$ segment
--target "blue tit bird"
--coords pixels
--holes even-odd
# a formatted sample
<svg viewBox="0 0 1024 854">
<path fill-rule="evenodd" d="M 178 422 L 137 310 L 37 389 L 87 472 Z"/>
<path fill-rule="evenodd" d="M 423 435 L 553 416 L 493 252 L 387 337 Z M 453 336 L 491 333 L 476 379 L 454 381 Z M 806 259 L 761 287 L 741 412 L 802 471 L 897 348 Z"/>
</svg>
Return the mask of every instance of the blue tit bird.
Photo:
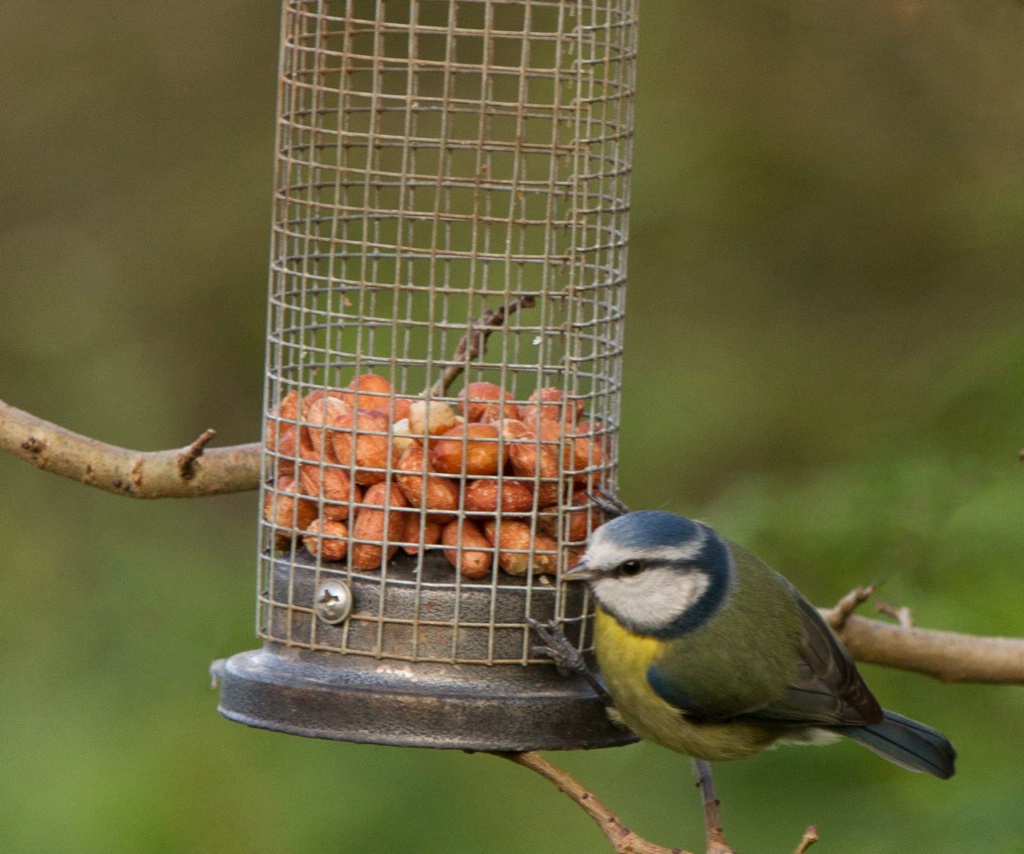
<svg viewBox="0 0 1024 854">
<path fill-rule="evenodd" d="M 754 556 L 705 525 L 668 512 L 639 510 L 612 519 L 594 532 L 581 560 L 565 574 L 567 580 L 586 580 L 597 602 L 594 635 L 596 661 L 614 705 L 614 715 L 641 737 L 697 759 L 716 761 L 746 758 L 778 743 L 826 743 L 844 735 L 899 766 L 945 779 L 954 775 L 955 748 L 939 731 L 881 708 L 855 667 L 851 656 L 812 605 L 783 577 Z"/>
</svg>

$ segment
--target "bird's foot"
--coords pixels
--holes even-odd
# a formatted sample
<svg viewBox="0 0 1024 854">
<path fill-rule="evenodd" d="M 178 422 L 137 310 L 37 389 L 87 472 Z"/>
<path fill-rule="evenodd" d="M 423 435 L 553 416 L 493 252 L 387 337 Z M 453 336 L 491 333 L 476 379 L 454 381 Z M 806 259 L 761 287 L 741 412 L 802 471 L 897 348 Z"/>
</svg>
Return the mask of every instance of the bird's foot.
<svg viewBox="0 0 1024 854">
<path fill-rule="evenodd" d="M 611 493 L 606 490 L 602 486 L 598 486 L 594 492 L 587 494 L 593 504 L 597 506 L 610 520 L 626 514 L 630 512 L 628 507 L 624 503 Z"/>
<path fill-rule="evenodd" d="M 527 617 L 527 624 L 540 639 L 543 645 L 532 647 L 532 654 L 549 658 L 556 664 L 559 674 L 566 677 L 575 674 L 581 674 L 589 668 L 582 654 L 567 638 L 556 620 L 545 622 L 538 621 Z"/>
<path fill-rule="evenodd" d="M 611 698 L 599 677 L 592 671 L 581 652 L 567 638 L 556 620 L 545 622 L 527 618 L 527 623 L 532 630 L 542 641 L 542 645 L 532 647 L 532 654 L 549 658 L 554 662 L 559 673 L 564 677 L 578 675 L 586 681 L 606 706 L 612 706 Z"/>
</svg>

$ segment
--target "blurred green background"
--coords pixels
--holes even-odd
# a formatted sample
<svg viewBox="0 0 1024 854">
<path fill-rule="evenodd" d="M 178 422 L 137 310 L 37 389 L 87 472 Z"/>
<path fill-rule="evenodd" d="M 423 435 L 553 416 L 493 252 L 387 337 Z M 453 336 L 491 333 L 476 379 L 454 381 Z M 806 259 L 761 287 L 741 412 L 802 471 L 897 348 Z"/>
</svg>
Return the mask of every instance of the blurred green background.
<svg viewBox="0 0 1024 854">
<path fill-rule="evenodd" d="M 637 112 L 621 495 L 633 507 L 664 507 L 706 519 L 780 568 L 820 605 L 869 580 L 926 626 L 990 634 L 1023 635 L 1024 470 L 1013 465 L 1024 438 L 1024 7 L 1010 0 L 843 2 L 837 0 L 643 0 Z M 206 671 L 211 660 L 254 647 L 255 495 L 143 504 L 91 490 L 0 457 L 0 644 L 0 849 L 6 852 L 609 851 L 584 815 L 539 778 L 492 757 L 319 742 L 247 729 L 219 718 Z M 7 3 L 0 14 L 0 318 L 0 398 L 87 435 L 138 449 L 177 448 L 211 425 L 225 444 L 256 440 L 260 407 L 279 8 L 274 2 L 94 2 L 82 4 Z M 823 852 L 1020 851 L 1024 824 L 1020 772 L 1024 698 L 1019 687 L 946 686 L 918 676 L 864 667 L 882 703 L 945 730 L 962 752 L 958 775 L 948 784 L 903 772 L 849 743 L 821 750 L 784 749 L 716 770 L 729 839 L 742 851 L 791 851 L 808 822 L 820 825 Z M 698 804 L 686 759 L 644 745 L 557 757 L 637 831 L 662 844 L 701 848 Z"/>
</svg>

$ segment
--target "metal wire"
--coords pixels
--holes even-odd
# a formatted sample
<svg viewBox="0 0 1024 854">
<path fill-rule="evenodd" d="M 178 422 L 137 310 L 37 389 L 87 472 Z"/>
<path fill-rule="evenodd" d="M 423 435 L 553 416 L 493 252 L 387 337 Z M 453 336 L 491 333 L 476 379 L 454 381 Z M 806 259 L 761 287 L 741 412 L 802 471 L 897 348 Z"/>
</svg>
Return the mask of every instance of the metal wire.
<svg viewBox="0 0 1024 854">
<path fill-rule="evenodd" d="M 300 647 L 426 661 L 503 663 L 535 661 L 525 617 L 551 610 L 589 644 L 582 629 L 590 604 L 539 573 L 535 545 L 523 550 L 533 568 L 523 577 L 508 576 L 493 559 L 484 577 L 471 579 L 440 563 L 441 548 L 427 543 L 419 526 L 419 555 L 366 571 L 354 565 L 353 546 L 377 544 L 348 529 L 344 561 L 310 558 L 301 541 L 312 517 L 365 505 L 352 481 L 345 497 L 302 493 L 296 474 L 313 464 L 320 476 L 351 461 L 325 461 L 329 416 L 300 405 L 318 390 L 345 389 L 353 377 L 373 371 L 405 398 L 451 399 L 464 383 L 490 380 L 522 404 L 538 389 L 556 386 L 591 420 L 587 436 L 604 450 L 556 477 L 557 502 L 548 510 L 537 500 L 525 518 L 533 528 L 561 517 L 581 483 L 615 489 L 625 283 L 637 0 L 288 0 L 284 9 L 265 400 L 267 438 L 257 626 L 262 637 Z M 301 574 L 357 583 L 357 608 L 340 628 L 320 622 Z M 399 506 L 387 490 L 396 482 L 393 464 L 384 465 L 384 523 L 424 512 Z M 377 431 L 391 442 L 399 403 L 362 394 L 354 406 L 386 410 L 390 418 Z M 548 556 L 563 569 L 582 540 L 559 528 L 557 553 Z M 467 480 L 460 478 L 459 530 L 481 520 L 465 509 Z M 487 312 L 506 312 L 484 338 L 471 326 Z M 310 441 L 286 447 L 279 440 L 290 428 Z M 557 440 L 557 453 L 572 455 L 572 435 Z M 301 403 L 293 414 L 280 404 L 292 391 Z M 461 560 L 471 548 L 463 541 L 455 547 Z"/>
</svg>

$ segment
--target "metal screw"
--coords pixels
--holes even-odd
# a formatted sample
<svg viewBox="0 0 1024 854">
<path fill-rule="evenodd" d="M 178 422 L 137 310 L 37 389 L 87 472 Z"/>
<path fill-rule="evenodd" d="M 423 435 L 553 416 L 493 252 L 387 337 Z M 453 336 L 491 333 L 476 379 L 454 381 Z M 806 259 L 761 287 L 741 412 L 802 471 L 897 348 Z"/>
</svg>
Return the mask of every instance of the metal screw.
<svg viewBox="0 0 1024 854">
<path fill-rule="evenodd" d="M 336 624 L 345 620 L 351 611 L 352 603 L 352 597 L 349 587 L 344 583 L 337 581 L 325 581 L 317 589 L 314 601 L 314 608 L 319 618 L 328 624 Z"/>
</svg>

